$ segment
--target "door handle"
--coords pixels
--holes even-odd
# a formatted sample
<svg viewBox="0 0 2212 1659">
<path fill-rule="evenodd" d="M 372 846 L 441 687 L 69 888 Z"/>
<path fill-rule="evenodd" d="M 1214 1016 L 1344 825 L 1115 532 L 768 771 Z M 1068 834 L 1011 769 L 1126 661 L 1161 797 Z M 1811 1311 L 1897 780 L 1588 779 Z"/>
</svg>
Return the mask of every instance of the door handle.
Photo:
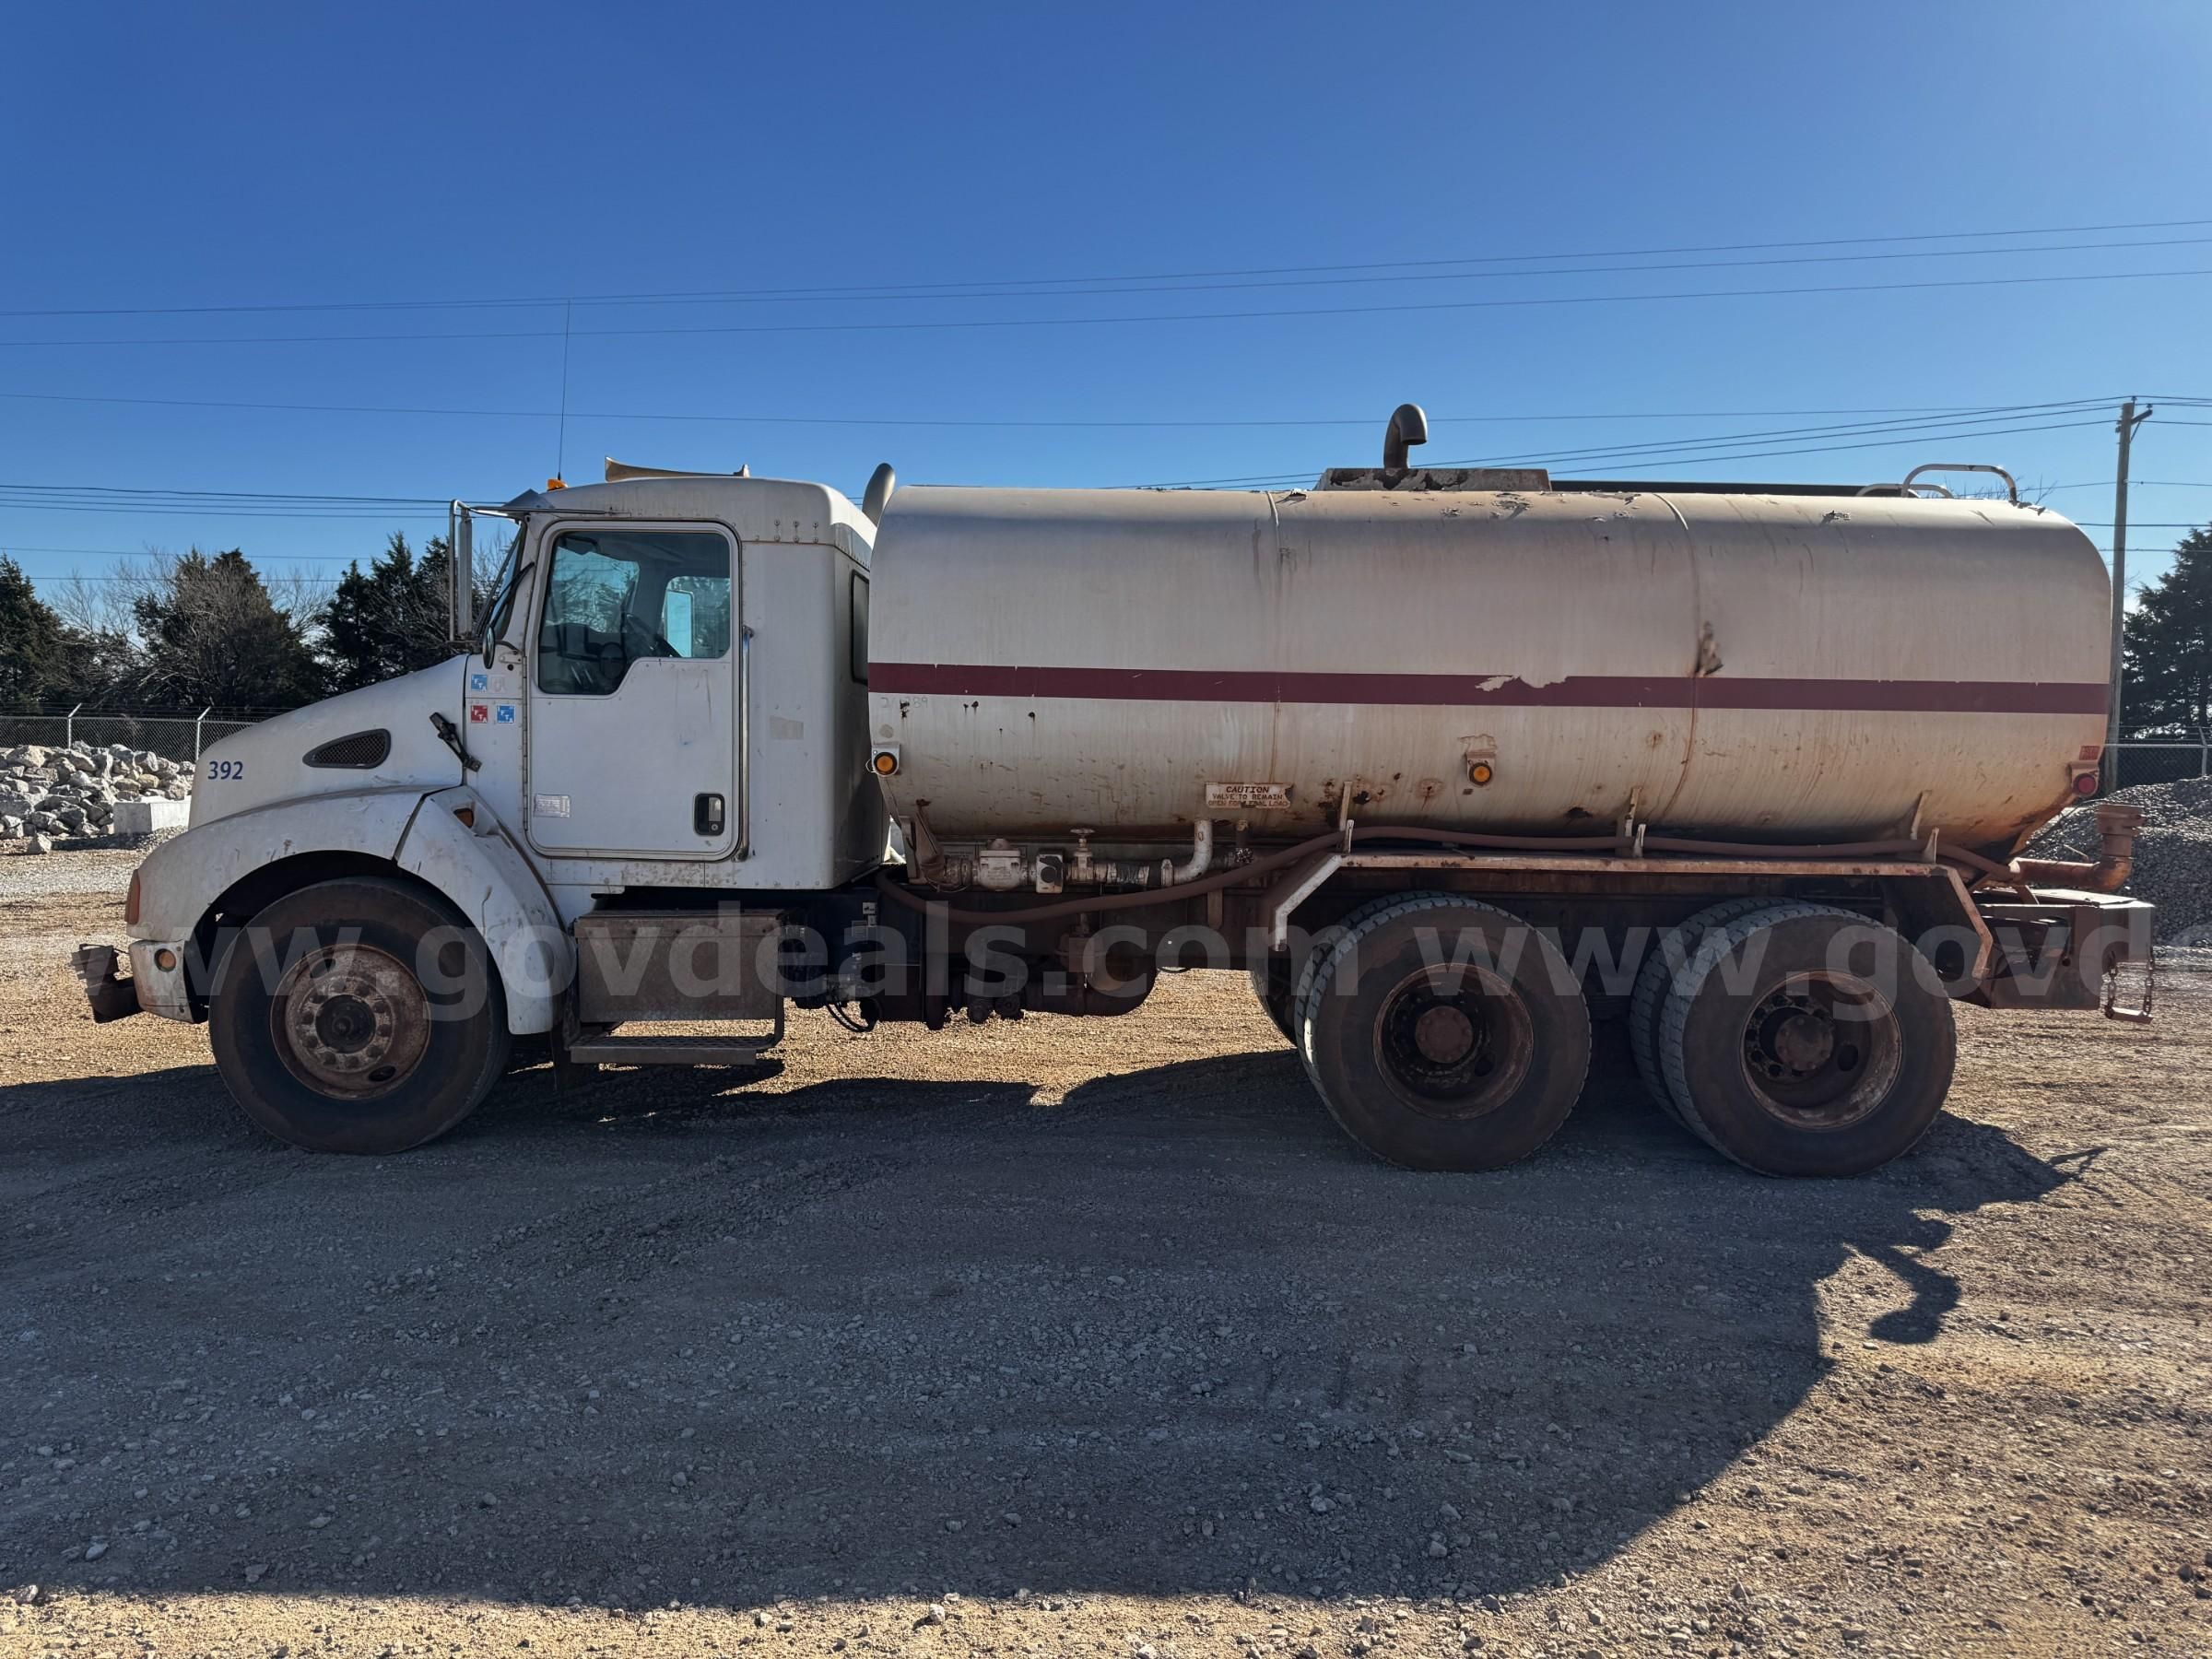
<svg viewBox="0 0 2212 1659">
<path fill-rule="evenodd" d="M 737 741 L 736 790 L 737 824 L 735 857 L 742 861 L 751 855 L 749 770 L 750 766 L 750 661 L 754 631 L 748 627 L 740 627 L 738 640 L 738 680 L 736 704 Z"/>
<path fill-rule="evenodd" d="M 695 833 L 704 837 L 719 837 L 724 830 L 725 812 L 724 797 L 720 793 L 700 793 L 694 796 L 693 826 Z"/>
</svg>

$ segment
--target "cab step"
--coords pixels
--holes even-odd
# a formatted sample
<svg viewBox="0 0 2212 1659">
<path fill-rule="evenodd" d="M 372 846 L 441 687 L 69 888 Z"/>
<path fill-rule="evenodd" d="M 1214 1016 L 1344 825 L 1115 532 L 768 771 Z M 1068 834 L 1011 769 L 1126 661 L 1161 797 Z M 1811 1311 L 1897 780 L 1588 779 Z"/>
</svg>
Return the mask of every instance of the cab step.
<svg viewBox="0 0 2212 1659">
<path fill-rule="evenodd" d="M 568 1047 L 569 1059 L 578 1063 L 636 1065 L 741 1065 L 752 1064 L 780 1041 L 780 1033 L 742 1040 L 720 1035 L 662 1034 L 629 1035 L 617 1032 L 579 1041 Z"/>
</svg>

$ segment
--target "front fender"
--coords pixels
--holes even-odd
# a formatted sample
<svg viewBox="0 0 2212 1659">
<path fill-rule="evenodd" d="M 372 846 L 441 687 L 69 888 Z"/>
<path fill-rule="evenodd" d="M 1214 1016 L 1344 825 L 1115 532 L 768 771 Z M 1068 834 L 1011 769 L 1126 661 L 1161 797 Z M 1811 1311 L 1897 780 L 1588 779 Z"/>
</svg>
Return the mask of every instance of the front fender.
<svg viewBox="0 0 2212 1659">
<path fill-rule="evenodd" d="M 137 867 L 138 912 L 128 930 L 133 938 L 174 941 L 190 937 L 215 903 L 247 877 L 284 860 L 310 853 L 339 852 L 391 861 L 425 794 L 420 785 L 382 790 L 304 797 L 244 811 L 183 832 L 152 850 Z"/>
<path fill-rule="evenodd" d="M 463 786 L 427 794 L 418 786 L 302 798 L 251 809 L 186 831 L 153 850 L 138 868 L 138 913 L 127 929 L 134 940 L 175 943 L 192 939 L 225 894 L 272 865 L 308 855 L 335 853 L 384 864 L 413 876 L 445 897 L 481 934 L 500 972 L 511 1030 L 523 1034 L 553 1029 L 559 994 L 572 973 L 574 951 L 544 885 L 486 803 Z M 190 1018 L 190 1001 L 179 978 L 173 1013 L 165 1006 L 154 1011 Z M 465 825 L 455 813 L 465 808 L 474 821 Z"/>
<path fill-rule="evenodd" d="M 425 796 L 406 830 L 394 860 L 397 866 L 437 889 L 463 912 L 485 941 L 500 970 L 510 1030 L 518 1034 L 549 1030 L 555 1025 L 559 994 L 571 982 L 574 950 L 543 882 L 486 804 L 468 787 L 454 787 Z M 473 822 L 465 824 L 457 814 L 466 811 Z"/>
</svg>

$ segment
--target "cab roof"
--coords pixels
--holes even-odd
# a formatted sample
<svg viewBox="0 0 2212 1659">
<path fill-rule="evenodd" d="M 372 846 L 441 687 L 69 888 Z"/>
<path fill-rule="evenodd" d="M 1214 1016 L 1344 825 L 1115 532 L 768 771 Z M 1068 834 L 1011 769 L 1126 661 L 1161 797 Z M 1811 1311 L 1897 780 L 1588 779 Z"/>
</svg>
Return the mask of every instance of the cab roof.
<svg viewBox="0 0 2212 1659">
<path fill-rule="evenodd" d="M 726 525 L 745 543 L 794 543 L 836 546 L 865 565 L 869 559 L 876 526 L 837 489 L 814 482 L 721 475 L 629 477 L 618 481 L 528 491 L 505 504 L 505 512 L 520 514 L 657 521 L 712 521 Z"/>
</svg>

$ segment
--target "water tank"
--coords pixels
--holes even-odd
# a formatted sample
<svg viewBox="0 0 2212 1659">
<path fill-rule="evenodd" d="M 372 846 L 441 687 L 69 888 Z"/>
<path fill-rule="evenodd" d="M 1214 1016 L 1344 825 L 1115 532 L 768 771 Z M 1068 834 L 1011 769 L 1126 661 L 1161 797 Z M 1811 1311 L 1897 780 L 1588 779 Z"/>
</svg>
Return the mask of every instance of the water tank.
<svg viewBox="0 0 2212 1659">
<path fill-rule="evenodd" d="M 900 750 L 891 808 L 903 818 L 922 804 L 941 840 L 1063 841 L 1073 827 L 1137 846 L 1187 844 L 1194 819 L 1244 820 L 1253 842 L 1301 836 L 1335 821 L 1346 791 L 1357 819 L 1536 833 L 1592 833 L 1626 812 L 1677 833 L 1788 843 L 1890 835 L 1915 818 L 1954 844 L 2005 851 L 2069 799 L 2073 771 L 2102 742 L 2109 582 L 2092 543 L 2059 514 L 2001 501 L 1613 488 L 1164 492 L 920 488 L 892 497 L 875 545 L 871 679 L 873 734 Z"/>
</svg>

